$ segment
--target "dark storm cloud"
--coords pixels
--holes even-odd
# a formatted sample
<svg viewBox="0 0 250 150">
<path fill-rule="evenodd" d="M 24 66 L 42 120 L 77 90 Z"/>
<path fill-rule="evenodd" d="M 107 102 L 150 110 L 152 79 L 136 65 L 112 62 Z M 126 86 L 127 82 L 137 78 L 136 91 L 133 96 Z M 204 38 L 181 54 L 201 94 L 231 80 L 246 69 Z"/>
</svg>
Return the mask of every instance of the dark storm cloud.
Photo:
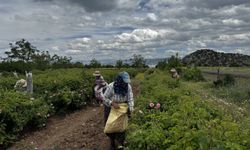
<svg viewBox="0 0 250 150">
<path fill-rule="evenodd" d="M 117 7 L 117 0 L 35 0 L 33 1 L 40 2 L 66 2 L 66 4 L 71 4 L 81 6 L 87 11 L 90 12 L 96 12 L 109 11 Z"/>
<path fill-rule="evenodd" d="M 150 8 L 147 4 L 151 1 L 149 0 L 142 0 L 139 2 L 139 6 L 141 10 L 150 10 Z"/>
<path fill-rule="evenodd" d="M 116 0 L 67 0 L 70 2 L 80 5 L 84 7 L 86 11 L 92 12 L 99 11 L 107 11 L 111 10 L 117 6 L 117 4 Z"/>
</svg>

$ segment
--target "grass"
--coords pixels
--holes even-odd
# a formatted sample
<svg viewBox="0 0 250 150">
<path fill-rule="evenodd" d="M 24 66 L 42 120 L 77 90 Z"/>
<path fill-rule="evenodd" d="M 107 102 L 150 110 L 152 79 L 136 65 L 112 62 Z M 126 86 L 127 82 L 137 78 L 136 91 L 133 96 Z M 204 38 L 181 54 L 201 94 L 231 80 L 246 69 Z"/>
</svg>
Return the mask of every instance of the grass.
<svg viewBox="0 0 250 150">
<path fill-rule="evenodd" d="M 201 88 L 208 93 L 218 98 L 222 99 L 226 102 L 232 103 L 244 108 L 247 110 L 250 110 L 250 79 L 246 78 L 235 78 L 235 85 L 230 86 L 214 87 L 213 82 L 214 81 L 216 81 L 217 77 L 216 75 L 208 74 L 203 74 L 207 82 L 203 86 L 199 87 Z M 224 70 L 226 70 L 228 72 L 236 72 L 238 69 L 238 71 L 246 73 L 250 68 L 243 68 L 245 67 L 238 68 L 234 67 L 230 68 L 226 68 L 225 66 Z M 209 67 L 208 70 L 213 69 L 215 68 L 213 67 Z M 250 111 L 248 112 L 249 114 L 250 112 Z"/>
<path fill-rule="evenodd" d="M 220 68 L 220 71 L 224 73 L 236 73 L 234 72 L 241 73 L 246 73 L 250 74 L 250 67 L 197 67 L 203 71 L 217 71 L 218 68 Z"/>
</svg>

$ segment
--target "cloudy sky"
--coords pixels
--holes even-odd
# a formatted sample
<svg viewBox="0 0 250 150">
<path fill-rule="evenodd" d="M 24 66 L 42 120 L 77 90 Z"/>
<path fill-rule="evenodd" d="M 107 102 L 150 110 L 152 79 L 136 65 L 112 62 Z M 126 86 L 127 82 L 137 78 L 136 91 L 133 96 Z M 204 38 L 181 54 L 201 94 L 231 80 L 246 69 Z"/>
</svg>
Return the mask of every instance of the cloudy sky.
<svg viewBox="0 0 250 150">
<path fill-rule="evenodd" d="M 9 49 L 9 43 L 25 38 L 40 50 L 47 50 L 53 54 L 55 53 L 64 56 L 71 56 L 74 60 L 87 61 L 95 58 L 99 60 L 104 59 L 125 59 L 130 58 L 134 54 L 140 54 L 146 58 L 157 58 L 168 57 L 177 52 L 182 56 L 202 48 L 208 48 L 226 52 L 236 52 L 246 54 L 250 54 L 250 0 L 0 0 L 0 56 L 4 57 L 3 52 Z"/>
</svg>

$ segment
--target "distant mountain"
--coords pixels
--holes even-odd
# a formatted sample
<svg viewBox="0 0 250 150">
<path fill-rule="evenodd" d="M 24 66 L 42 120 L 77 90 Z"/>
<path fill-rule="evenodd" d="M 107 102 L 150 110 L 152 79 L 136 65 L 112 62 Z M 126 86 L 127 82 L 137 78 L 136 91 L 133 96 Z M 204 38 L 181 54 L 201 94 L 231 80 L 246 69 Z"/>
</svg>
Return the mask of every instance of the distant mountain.
<svg viewBox="0 0 250 150">
<path fill-rule="evenodd" d="M 207 49 L 201 49 L 203 50 L 198 50 L 186 56 L 182 59 L 182 62 L 187 65 L 202 66 L 226 66 L 235 67 L 246 66 L 250 66 L 250 56 L 237 53 L 227 53 L 217 52 L 213 50 Z"/>
</svg>

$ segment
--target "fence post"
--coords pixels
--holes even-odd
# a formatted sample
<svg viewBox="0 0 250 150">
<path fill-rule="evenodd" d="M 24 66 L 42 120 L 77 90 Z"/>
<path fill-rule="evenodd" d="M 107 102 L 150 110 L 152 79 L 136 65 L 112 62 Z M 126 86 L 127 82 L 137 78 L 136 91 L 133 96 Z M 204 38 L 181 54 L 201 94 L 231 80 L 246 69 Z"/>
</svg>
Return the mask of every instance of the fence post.
<svg viewBox="0 0 250 150">
<path fill-rule="evenodd" d="M 27 93 L 32 94 L 33 92 L 33 85 L 32 72 L 30 72 L 26 74 L 27 86 Z"/>
<path fill-rule="evenodd" d="M 15 72 L 17 71 L 13 72 L 14 77 L 18 79 L 19 78 L 17 72 Z"/>
</svg>

